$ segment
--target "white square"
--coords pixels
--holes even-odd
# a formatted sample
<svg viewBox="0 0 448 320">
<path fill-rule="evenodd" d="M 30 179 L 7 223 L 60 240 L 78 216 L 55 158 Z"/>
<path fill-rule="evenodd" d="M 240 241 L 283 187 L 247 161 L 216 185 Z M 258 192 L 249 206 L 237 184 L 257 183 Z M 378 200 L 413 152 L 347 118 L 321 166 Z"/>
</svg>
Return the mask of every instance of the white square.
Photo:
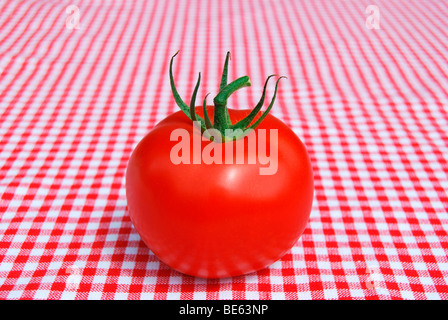
<svg viewBox="0 0 448 320">
<path fill-rule="evenodd" d="M 404 300 L 415 300 L 415 297 L 412 291 L 402 291 L 400 292 Z"/>
<path fill-rule="evenodd" d="M 88 300 L 101 300 L 102 296 L 102 292 L 92 291 L 90 292 L 89 292 L 88 296 Z"/>
<path fill-rule="evenodd" d="M 273 292 L 271 293 L 272 299 L 273 300 L 284 300 L 286 299 L 285 294 L 284 292 Z"/>
<path fill-rule="evenodd" d="M 207 295 L 206 296 L 206 292 L 202 291 L 198 291 L 200 292 L 194 292 L 193 295 L 193 299 L 196 300 L 205 300 Z M 180 292 L 178 295 L 180 299 Z"/>
<path fill-rule="evenodd" d="M 259 292 L 255 291 L 246 291 L 246 299 L 249 300 L 259 300 L 260 298 Z M 247 289 L 249 289 L 248 287 Z"/>
<path fill-rule="evenodd" d="M 64 290 L 61 295 L 60 300 L 75 300 L 77 292 L 75 291 L 68 290 Z"/>
<path fill-rule="evenodd" d="M 30 271 L 34 272 L 36 269 L 37 271 L 38 263 L 32 262 L 34 263 L 26 263 L 22 270 L 25 271 Z"/>
<path fill-rule="evenodd" d="M 219 299 L 226 300 L 232 300 L 233 296 L 232 295 L 232 291 L 222 291 L 218 293 L 220 294 Z"/>
<path fill-rule="evenodd" d="M 11 291 L 10 291 L 8 295 L 8 299 L 12 300 L 16 300 L 21 298 L 21 296 L 23 293 L 23 291 L 19 290 L 13 290 Z"/>
<path fill-rule="evenodd" d="M 0 265 L 0 273 L 5 273 L 5 274 L 10 272 L 14 264 L 13 263 L 3 262 Z"/>
<path fill-rule="evenodd" d="M 336 289 L 325 289 L 323 290 L 325 299 L 338 299 L 338 294 Z"/>
<path fill-rule="evenodd" d="M 423 284 L 421 285 L 426 285 L 430 286 L 434 285 L 434 283 L 432 279 L 433 278 L 421 276 L 419 278 L 418 276 L 418 281 L 416 282 Z"/>
<path fill-rule="evenodd" d="M 285 280 L 281 275 L 279 276 L 271 276 L 270 279 L 270 283 L 273 285 L 283 285 Z"/>
<path fill-rule="evenodd" d="M 312 291 L 308 290 L 306 291 L 302 291 L 298 292 L 298 300 L 310 300 L 312 299 L 311 292 Z"/>
<path fill-rule="evenodd" d="M 425 295 L 426 295 L 426 299 L 429 300 L 442 300 L 441 296 L 436 292 L 426 292 Z"/>
</svg>

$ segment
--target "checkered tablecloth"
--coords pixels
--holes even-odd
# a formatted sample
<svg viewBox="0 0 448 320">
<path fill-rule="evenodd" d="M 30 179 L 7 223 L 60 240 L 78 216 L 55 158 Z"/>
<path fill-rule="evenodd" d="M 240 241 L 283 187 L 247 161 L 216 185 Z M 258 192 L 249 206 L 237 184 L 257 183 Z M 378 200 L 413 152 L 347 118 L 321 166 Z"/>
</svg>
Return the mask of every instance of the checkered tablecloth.
<svg viewBox="0 0 448 320">
<path fill-rule="evenodd" d="M 398 299 L 448 299 L 448 54 L 448 1 L 376 0 L 289 0 L 205 1 L 82 0 L 78 1 L 42 0 L 0 1 L 0 299 Z M 289 77 L 281 83 L 272 113 L 290 126 L 308 147 L 315 176 L 315 198 L 308 226 L 296 245 L 281 259 L 268 268 L 252 274 L 218 280 L 206 280 L 183 275 L 162 264 L 144 244 L 130 222 L 125 195 L 125 174 L 127 161 L 135 145 L 157 122 L 178 109 L 171 94 L 168 75 L 169 59 L 178 50 L 174 71 L 179 92 L 188 100 L 199 72 L 203 72 L 199 100 L 208 92 L 216 93 L 226 52 L 231 51 L 230 80 L 248 74 L 253 86 L 238 92 L 229 102 L 229 107 L 240 109 L 256 105 L 266 77 L 274 73 Z"/>
</svg>

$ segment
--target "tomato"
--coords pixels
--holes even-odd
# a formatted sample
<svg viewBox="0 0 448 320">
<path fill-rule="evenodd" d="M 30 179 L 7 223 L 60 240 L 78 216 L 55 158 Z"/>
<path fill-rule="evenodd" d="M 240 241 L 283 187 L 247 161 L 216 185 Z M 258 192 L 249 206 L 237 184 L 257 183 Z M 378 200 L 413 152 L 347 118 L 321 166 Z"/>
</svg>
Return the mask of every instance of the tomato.
<svg viewBox="0 0 448 320">
<path fill-rule="evenodd" d="M 252 115 L 251 124 L 263 118 L 249 133 L 228 139 L 212 139 L 198 126 L 193 125 L 190 117 L 182 110 L 171 114 L 154 127 L 136 146 L 129 160 L 126 175 L 126 193 L 131 221 L 144 242 L 163 263 L 184 274 L 206 278 L 219 278 L 241 275 L 265 268 L 280 258 L 295 245 L 305 228 L 310 215 L 313 198 L 313 176 L 311 163 L 305 146 L 292 130 L 281 121 L 272 115 L 250 110 L 225 109 L 229 123 L 238 123 Z M 190 112 L 196 120 L 211 115 L 216 120 L 216 97 L 214 106 L 194 106 Z M 221 90 L 227 86 L 224 80 Z M 266 150 L 262 150 L 265 143 Z"/>
</svg>

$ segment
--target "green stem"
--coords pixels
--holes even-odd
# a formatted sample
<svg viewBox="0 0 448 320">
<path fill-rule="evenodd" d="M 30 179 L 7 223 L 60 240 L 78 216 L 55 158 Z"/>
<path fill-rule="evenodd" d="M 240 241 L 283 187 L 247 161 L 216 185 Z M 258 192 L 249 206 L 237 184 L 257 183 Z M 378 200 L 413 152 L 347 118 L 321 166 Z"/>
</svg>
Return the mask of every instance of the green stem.
<svg viewBox="0 0 448 320">
<path fill-rule="evenodd" d="M 230 59 L 230 52 L 227 52 L 222 75 L 219 89 L 219 93 L 227 84 L 228 70 L 228 63 Z M 226 120 L 227 126 L 231 126 L 232 125 L 227 107 L 226 108 Z"/>
<path fill-rule="evenodd" d="M 228 68 L 228 64 L 230 57 L 230 52 L 227 52 L 226 58 L 225 62 L 221 79 L 219 90 L 220 92 L 227 84 Z"/>
<path fill-rule="evenodd" d="M 211 123 L 207 110 L 206 100 L 208 96 L 211 93 L 208 93 L 205 97 L 203 103 L 203 110 L 205 123 L 206 129 L 214 128 L 213 127 L 213 125 Z"/>
<path fill-rule="evenodd" d="M 272 100 L 269 106 L 268 107 L 256 122 L 252 125 L 247 128 L 249 129 L 255 129 L 264 119 L 270 111 L 274 103 L 276 98 L 279 81 L 283 78 L 287 78 L 283 76 L 279 78 L 276 83 L 275 90 Z"/>
<path fill-rule="evenodd" d="M 198 80 L 191 98 L 190 105 L 190 117 L 192 121 L 197 121 L 197 116 L 195 112 L 195 106 L 196 98 L 200 83 L 201 77 L 201 73 L 199 73 Z"/>
<path fill-rule="evenodd" d="M 276 83 L 273 97 L 268 107 L 256 121 L 251 125 L 252 122 L 261 110 L 265 99 L 268 81 L 272 77 L 277 75 L 272 75 L 267 78 L 264 86 L 262 95 L 258 103 L 252 111 L 245 118 L 234 125 L 231 123 L 227 107 L 227 101 L 231 95 L 241 88 L 251 86 L 250 80 L 248 76 L 241 77 L 227 84 L 228 70 L 228 63 L 230 59 L 230 52 L 227 53 L 222 75 L 218 94 L 214 98 L 214 120 L 212 124 L 207 111 L 206 101 L 208 93 L 203 101 L 203 107 L 204 119 L 197 115 L 195 109 L 196 99 L 200 84 L 201 76 L 200 72 L 190 102 L 190 106 L 184 103 L 175 86 L 172 69 L 174 57 L 179 53 L 178 52 L 171 58 L 169 71 L 171 88 L 176 103 L 183 112 L 193 121 L 199 121 L 202 130 L 213 129 L 217 130 L 221 133 L 222 137 L 221 141 L 229 141 L 243 137 L 248 132 L 256 128 L 264 119 L 270 111 L 275 101 L 277 93 L 279 81 L 284 77 L 279 77 Z M 235 138 L 234 131 L 231 136 L 226 137 L 226 129 L 237 130 L 242 133 Z"/>
<path fill-rule="evenodd" d="M 214 99 L 215 110 L 214 113 L 214 124 L 215 128 L 223 134 L 228 127 L 226 118 L 227 108 L 227 101 L 230 96 L 231 95 L 238 90 L 244 87 L 250 86 L 251 84 L 250 80 L 248 76 L 243 76 L 226 85 L 218 94 Z"/>
<path fill-rule="evenodd" d="M 189 107 L 184 102 L 180 96 L 175 86 L 172 69 L 174 57 L 176 57 L 179 52 L 178 50 L 173 56 L 171 59 L 170 64 L 170 73 L 169 71 L 170 79 L 170 83 L 173 95 L 176 103 L 183 112 L 191 119 Z"/>
<path fill-rule="evenodd" d="M 275 76 L 277 75 L 272 75 L 267 78 L 267 79 L 265 83 L 262 95 L 258 103 L 255 108 L 251 111 L 249 115 L 231 127 L 236 129 L 241 128 L 245 128 L 250 125 L 250 124 L 262 108 L 265 98 L 268 81 L 269 81 L 271 77 Z"/>
</svg>

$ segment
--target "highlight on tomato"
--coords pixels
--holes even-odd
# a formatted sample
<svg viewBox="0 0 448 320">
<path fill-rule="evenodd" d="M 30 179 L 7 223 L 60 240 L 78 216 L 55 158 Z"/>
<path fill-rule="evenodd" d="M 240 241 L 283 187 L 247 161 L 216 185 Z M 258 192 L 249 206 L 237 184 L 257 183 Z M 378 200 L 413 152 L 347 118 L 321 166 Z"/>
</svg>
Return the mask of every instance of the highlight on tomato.
<svg viewBox="0 0 448 320">
<path fill-rule="evenodd" d="M 281 258 L 295 245 L 305 229 L 311 212 L 314 189 L 312 167 L 305 145 L 287 125 L 269 113 L 274 104 L 279 83 L 282 78 L 272 74 L 266 79 L 260 100 L 253 109 L 229 109 L 226 102 L 235 91 L 251 85 L 248 75 L 227 83 L 230 52 L 226 57 L 218 92 L 211 106 L 207 104 L 207 95 L 200 106 L 195 105 L 201 78 L 200 73 L 188 106 L 182 99 L 175 86 L 172 69 L 176 54 L 171 58 L 169 74 L 174 99 L 180 110 L 168 116 L 154 127 L 137 145 L 130 156 L 126 173 L 126 194 L 129 213 L 134 227 L 150 250 L 164 263 L 173 269 L 188 275 L 205 278 L 221 278 L 247 274 L 267 267 Z M 265 101 L 268 82 L 272 77 L 277 77 L 274 94 L 266 110 L 261 111 Z"/>
</svg>

